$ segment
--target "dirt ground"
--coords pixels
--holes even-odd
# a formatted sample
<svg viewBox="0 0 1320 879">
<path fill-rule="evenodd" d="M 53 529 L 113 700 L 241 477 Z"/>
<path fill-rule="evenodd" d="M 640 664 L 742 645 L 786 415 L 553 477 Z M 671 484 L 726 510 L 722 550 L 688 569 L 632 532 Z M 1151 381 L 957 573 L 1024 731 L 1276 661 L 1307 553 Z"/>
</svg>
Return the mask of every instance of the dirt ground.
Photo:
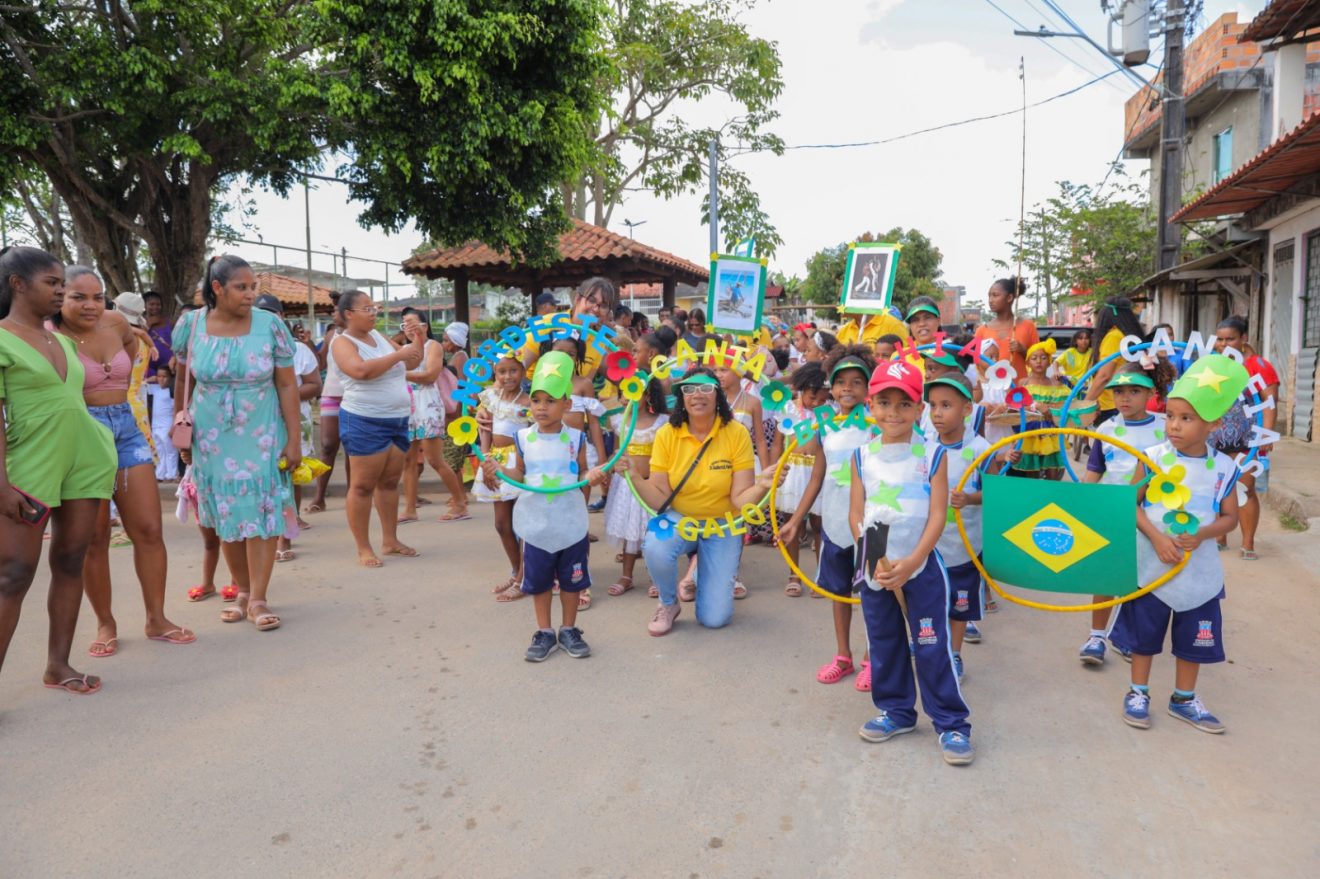
<svg viewBox="0 0 1320 879">
<path fill-rule="evenodd" d="M 1076 661 L 1086 620 L 1009 606 L 985 622 L 985 643 L 964 648 L 977 763 L 958 769 L 942 764 L 931 727 L 881 745 L 866 745 L 855 732 L 873 711 L 851 684 L 820 686 L 813 673 L 833 653 L 827 601 L 783 596 L 784 566 L 772 549 L 749 547 L 743 567 L 752 592 L 724 631 L 701 630 L 688 605 L 669 638 L 648 638 L 645 586 L 617 599 L 604 594 L 617 569 L 602 543 L 593 554 L 596 606 L 580 619 L 595 655 L 579 662 L 560 652 L 540 666 L 521 659 L 534 627 L 530 602 L 496 606 L 488 591 L 506 569 L 485 507 L 469 522 L 404 526 L 423 556 L 370 572 L 357 567 L 338 498 L 298 543 L 299 559 L 277 567 L 271 602 L 286 624 L 271 634 L 219 622 L 220 601 L 185 602 L 201 556 L 195 532 L 167 517 L 172 615 L 200 632 L 195 646 L 146 642 L 128 548 L 113 550 L 122 653 L 106 660 L 75 657 L 77 667 L 105 676 L 104 691 L 84 699 L 41 688 L 46 623 L 40 585 L 33 590 L 0 683 L 0 875 L 9 879 L 106 876 L 161 877 L 835 877 L 877 875 L 1304 876 L 1320 874 L 1313 804 L 1320 774 L 1313 752 L 1320 715 L 1313 678 L 1320 656 L 1314 633 L 1320 601 L 1320 539 L 1285 530 L 1267 513 L 1254 564 L 1228 554 L 1224 636 L 1231 661 L 1205 671 L 1198 691 L 1230 729 L 1223 737 L 1203 734 L 1163 713 L 1174 673 L 1168 655 L 1155 661 L 1153 730 L 1130 730 L 1119 718 L 1128 667 L 1119 660 L 1090 671 Z M 95 632 L 85 606 L 76 645 L 83 651 Z"/>
</svg>

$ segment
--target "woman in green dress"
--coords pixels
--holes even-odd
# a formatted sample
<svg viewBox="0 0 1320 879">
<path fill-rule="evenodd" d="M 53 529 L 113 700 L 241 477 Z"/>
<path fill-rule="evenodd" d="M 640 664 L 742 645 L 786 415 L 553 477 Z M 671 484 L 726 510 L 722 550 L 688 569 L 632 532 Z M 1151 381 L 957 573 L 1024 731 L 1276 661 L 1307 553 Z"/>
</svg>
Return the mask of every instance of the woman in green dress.
<svg viewBox="0 0 1320 879">
<path fill-rule="evenodd" d="M 102 502 L 111 497 L 118 460 L 110 432 L 92 418 L 83 402 L 84 371 L 71 341 L 47 331 L 44 323 L 60 309 L 64 294 L 64 267 L 52 255 L 32 247 L 7 247 L 0 251 L 0 493 L 0 666 L 17 626 L 22 601 L 31 585 L 40 559 L 46 522 L 41 507 L 49 508 L 52 533 L 49 557 L 51 580 L 47 604 L 50 626 L 44 686 L 82 695 L 99 691 L 101 679 L 74 670 L 68 662 L 81 601 L 84 560 Z"/>
</svg>

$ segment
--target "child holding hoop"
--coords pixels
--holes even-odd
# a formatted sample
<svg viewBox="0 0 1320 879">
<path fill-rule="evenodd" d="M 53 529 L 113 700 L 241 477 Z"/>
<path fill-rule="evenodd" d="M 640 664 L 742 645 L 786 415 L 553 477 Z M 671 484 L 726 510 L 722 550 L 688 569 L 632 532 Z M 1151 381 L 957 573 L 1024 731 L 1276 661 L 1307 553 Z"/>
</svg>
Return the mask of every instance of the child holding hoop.
<svg viewBox="0 0 1320 879">
<path fill-rule="evenodd" d="M 1110 637 L 1115 645 L 1132 651 L 1131 686 L 1123 701 L 1123 721 L 1134 728 L 1149 729 L 1149 680 L 1154 656 L 1161 653 L 1169 630 L 1176 667 L 1175 686 L 1167 713 L 1207 733 L 1222 733 L 1225 727 L 1194 694 L 1200 665 L 1225 661 L 1220 603 L 1224 595 L 1224 570 L 1214 540 L 1238 527 L 1238 505 L 1235 488 L 1242 472 L 1232 458 L 1208 445 L 1207 439 L 1248 384 L 1248 370 L 1225 355 L 1208 355 L 1197 360 L 1175 384 L 1167 402 L 1166 440 L 1144 451 L 1165 470 L 1138 489 L 1138 576 L 1149 583 L 1190 554 L 1187 564 L 1173 579 L 1154 591 L 1121 604 Z M 1134 482 L 1140 485 L 1146 474 L 1144 466 L 1134 472 Z"/>
<path fill-rule="evenodd" d="M 795 396 L 777 416 L 778 428 L 771 452 L 771 460 L 777 462 L 782 456 L 789 437 L 795 436 L 791 425 L 814 418 L 811 411 L 828 403 L 830 396 L 824 372 L 818 363 L 805 362 L 792 373 L 791 384 Z M 797 511 L 811 478 L 820 449 L 818 435 L 795 448 L 789 457 L 783 483 L 776 496 L 776 513 L 785 516 L 785 522 Z M 817 553 L 819 562 L 819 542 L 822 529 L 820 514 L 821 504 L 818 496 L 807 512 L 807 520 L 817 539 Z M 781 529 L 781 540 L 794 566 L 799 566 L 801 540 L 785 540 Z M 796 572 L 791 572 L 784 593 L 790 597 L 801 597 L 802 583 Z"/>
<path fill-rule="evenodd" d="M 530 399 L 521 389 L 525 370 L 515 352 L 507 351 L 494 365 L 494 383 L 479 394 L 479 408 L 493 418 L 490 431 L 481 431 L 480 444 L 483 455 L 494 463 L 495 468 L 483 468 L 483 478 L 474 485 L 472 495 L 475 500 L 494 504 L 495 527 L 511 566 L 511 575 L 492 589 L 497 601 L 508 602 L 522 598 L 524 594 L 521 589 L 522 554 L 513 526 L 514 503 L 520 494 L 518 490 L 497 478 L 496 470 L 508 463 L 514 451 L 514 436 L 530 423 L 529 411 Z"/>
<path fill-rule="evenodd" d="M 842 597 L 851 597 L 855 572 L 854 557 L 854 536 L 851 532 L 849 514 L 852 455 L 873 439 L 873 430 L 865 424 L 868 379 L 875 368 L 872 346 L 866 345 L 837 346 L 825 358 L 822 368 L 829 379 L 837 417 L 847 419 L 862 426 L 817 423 L 817 450 L 810 479 L 790 520 L 781 530 L 780 539 L 790 545 L 796 542 L 802 522 L 820 496 L 823 535 L 816 579 L 820 588 Z M 869 659 L 864 659 L 859 669 L 853 665 L 850 633 L 853 605 L 831 600 L 837 653 L 832 661 L 817 670 L 817 681 L 824 684 L 834 684 L 858 670 L 855 688 L 862 692 L 869 689 L 872 675 Z"/>
<path fill-rule="evenodd" d="M 622 471 L 613 474 L 604 512 L 606 539 L 618 548 L 622 556 L 622 572 L 618 580 L 607 589 L 610 596 L 620 596 L 633 588 L 634 570 L 651 516 L 627 485 Z M 658 379 L 650 379 L 641 400 L 636 403 L 639 408 L 633 432 L 625 450 L 634 479 L 649 479 L 649 467 L 655 436 L 668 412 L 663 386 Z M 627 432 L 627 418 L 621 413 L 614 416 L 613 427 L 615 434 L 621 441 Z M 655 592 L 651 597 L 658 598 L 658 589 L 653 585 Z"/>
<path fill-rule="evenodd" d="M 1165 415 L 1148 412 L 1148 403 L 1157 391 L 1154 381 L 1138 363 L 1128 363 L 1106 384 L 1105 390 L 1111 392 L 1116 403 L 1117 415 L 1095 428 L 1095 432 L 1118 439 L 1134 448 L 1144 450 L 1165 441 Z M 1135 456 L 1110 443 L 1099 441 L 1092 444 L 1086 472 L 1081 481 L 1085 483 L 1113 485 L 1130 484 L 1139 462 Z M 1079 650 L 1079 659 L 1083 665 L 1099 666 L 1104 664 L 1106 651 L 1105 639 L 1110 626 L 1111 608 L 1092 610 L 1090 635 Z M 1115 651 L 1126 661 L 1131 662 L 1131 652 L 1114 644 Z M 1093 601 L 1099 603 L 1115 597 L 1111 595 L 1093 595 Z"/>
</svg>

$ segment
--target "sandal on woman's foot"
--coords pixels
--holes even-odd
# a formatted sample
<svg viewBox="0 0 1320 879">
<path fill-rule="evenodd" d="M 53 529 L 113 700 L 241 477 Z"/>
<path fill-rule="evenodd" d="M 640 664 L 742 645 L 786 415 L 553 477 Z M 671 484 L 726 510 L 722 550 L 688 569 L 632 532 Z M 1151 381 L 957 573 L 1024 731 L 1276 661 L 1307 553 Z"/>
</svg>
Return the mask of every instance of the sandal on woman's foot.
<svg viewBox="0 0 1320 879">
<path fill-rule="evenodd" d="M 854 685 L 856 690 L 860 692 L 871 692 L 872 687 L 871 666 L 869 660 L 864 660 L 858 668 L 858 674 Z"/>
<path fill-rule="evenodd" d="M 835 684 L 856 670 L 852 660 L 848 656 L 838 655 L 829 663 L 819 669 L 816 676 L 817 681 L 823 684 Z"/>
<path fill-rule="evenodd" d="M 580 612 L 585 611 L 590 609 L 592 605 L 592 598 L 589 588 L 581 591 L 578 595 L 578 611 Z"/>
<path fill-rule="evenodd" d="M 188 644 L 196 642 L 196 635 L 190 630 L 186 628 L 175 628 L 159 635 L 148 635 L 149 640 L 161 641 L 173 644 Z"/>
<path fill-rule="evenodd" d="M 294 550 L 289 549 L 287 550 L 277 550 L 275 557 L 275 561 L 276 563 L 291 561 L 296 559 L 296 554 Z"/>
<path fill-rule="evenodd" d="M 217 590 L 214 586 L 206 587 L 202 585 L 198 585 L 190 588 L 187 592 L 187 596 L 189 600 L 194 602 L 204 600 L 217 594 Z"/>
<path fill-rule="evenodd" d="M 452 508 L 438 518 L 438 521 L 443 523 L 467 520 L 472 518 L 466 507 L 459 509 Z"/>
<path fill-rule="evenodd" d="M 239 592 L 236 596 L 237 606 L 223 609 L 221 616 L 222 621 L 228 623 L 234 623 L 239 622 L 245 619 L 247 615 L 247 606 L 249 593 L 243 592 Z"/>
<path fill-rule="evenodd" d="M 117 651 L 117 638 L 113 637 L 103 641 L 95 640 L 89 645 L 88 656 L 95 658 L 107 658 L 116 655 Z"/>
<path fill-rule="evenodd" d="M 77 675 L 62 680 L 56 683 L 42 683 L 46 688 L 59 689 L 74 695 L 89 695 L 97 692 L 102 688 L 100 679 L 94 684 L 89 681 L 90 675 Z"/>
<path fill-rule="evenodd" d="M 1240 552 L 1240 557 L 1242 560 L 1253 561 L 1258 560 L 1259 557 L 1255 550 L 1248 549 L 1242 549 Z"/>
<path fill-rule="evenodd" d="M 695 600 L 696 594 L 696 586 L 695 581 L 689 578 L 685 578 L 678 583 L 678 592 L 680 600 L 684 602 L 691 602 Z"/>
<path fill-rule="evenodd" d="M 308 504 L 304 509 L 304 514 L 312 514 L 325 511 L 325 504 L 322 502 L 317 502 L 313 502 Z"/>
<path fill-rule="evenodd" d="M 491 590 L 492 595 L 498 595 L 506 591 L 511 587 L 516 585 L 518 581 L 516 575 L 511 575 L 510 577 L 494 586 Z"/>
<path fill-rule="evenodd" d="M 658 587 L 653 583 L 648 589 L 648 597 L 654 599 L 659 599 L 659 592 Z"/>
<path fill-rule="evenodd" d="M 223 601 L 227 603 L 234 602 L 238 597 L 240 593 L 238 588 L 234 583 L 221 588 L 220 593 Z"/>
<path fill-rule="evenodd" d="M 254 624 L 258 631 L 269 631 L 280 627 L 281 619 L 269 609 L 266 601 L 249 601 L 248 606 L 248 617 Z M 262 608 L 265 612 L 253 613 L 256 608 Z"/>
<path fill-rule="evenodd" d="M 748 594 L 748 591 L 745 585 L 740 581 L 735 581 L 733 588 L 733 598 L 736 600 L 741 600 L 747 598 Z"/>
<path fill-rule="evenodd" d="M 785 594 L 790 597 L 800 597 L 802 594 L 802 583 L 798 578 L 794 577 L 787 582 L 785 589 Z"/>
<path fill-rule="evenodd" d="M 615 597 L 620 596 L 633 588 L 633 578 L 629 576 L 621 576 L 618 581 L 608 587 L 608 594 Z"/>
<path fill-rule="evenodd" d="M 508 586 L 496 596 L 496 602 L 505 603 L 516 601 L 526 597 L 526 593 L 522 592 L 521 583 L 513 580 L 511 580 Z"/>
<path fill-rule="evenodd" d="M 410 515 L 400 515 L 397 520 L 397 524 L 401 525 L 419 521 L 419 517 L 415 514 Z"/>
</svg>

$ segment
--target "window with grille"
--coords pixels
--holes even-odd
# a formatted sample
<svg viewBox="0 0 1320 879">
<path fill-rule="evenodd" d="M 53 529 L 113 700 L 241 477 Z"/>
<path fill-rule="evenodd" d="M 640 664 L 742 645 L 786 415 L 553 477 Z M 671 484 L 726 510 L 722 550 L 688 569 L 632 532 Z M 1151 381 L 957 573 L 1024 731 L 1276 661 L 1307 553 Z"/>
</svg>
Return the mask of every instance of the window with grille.
<svg viewBox="0 0 1320 879">
<path fill-rule="evenodd" d="M 1304 348 L 1320 347 L 1320 229 L 1307 235 L 1306 269 L 1305 288 L 1302 298 L 1302 344 Z"/>
</svg>

